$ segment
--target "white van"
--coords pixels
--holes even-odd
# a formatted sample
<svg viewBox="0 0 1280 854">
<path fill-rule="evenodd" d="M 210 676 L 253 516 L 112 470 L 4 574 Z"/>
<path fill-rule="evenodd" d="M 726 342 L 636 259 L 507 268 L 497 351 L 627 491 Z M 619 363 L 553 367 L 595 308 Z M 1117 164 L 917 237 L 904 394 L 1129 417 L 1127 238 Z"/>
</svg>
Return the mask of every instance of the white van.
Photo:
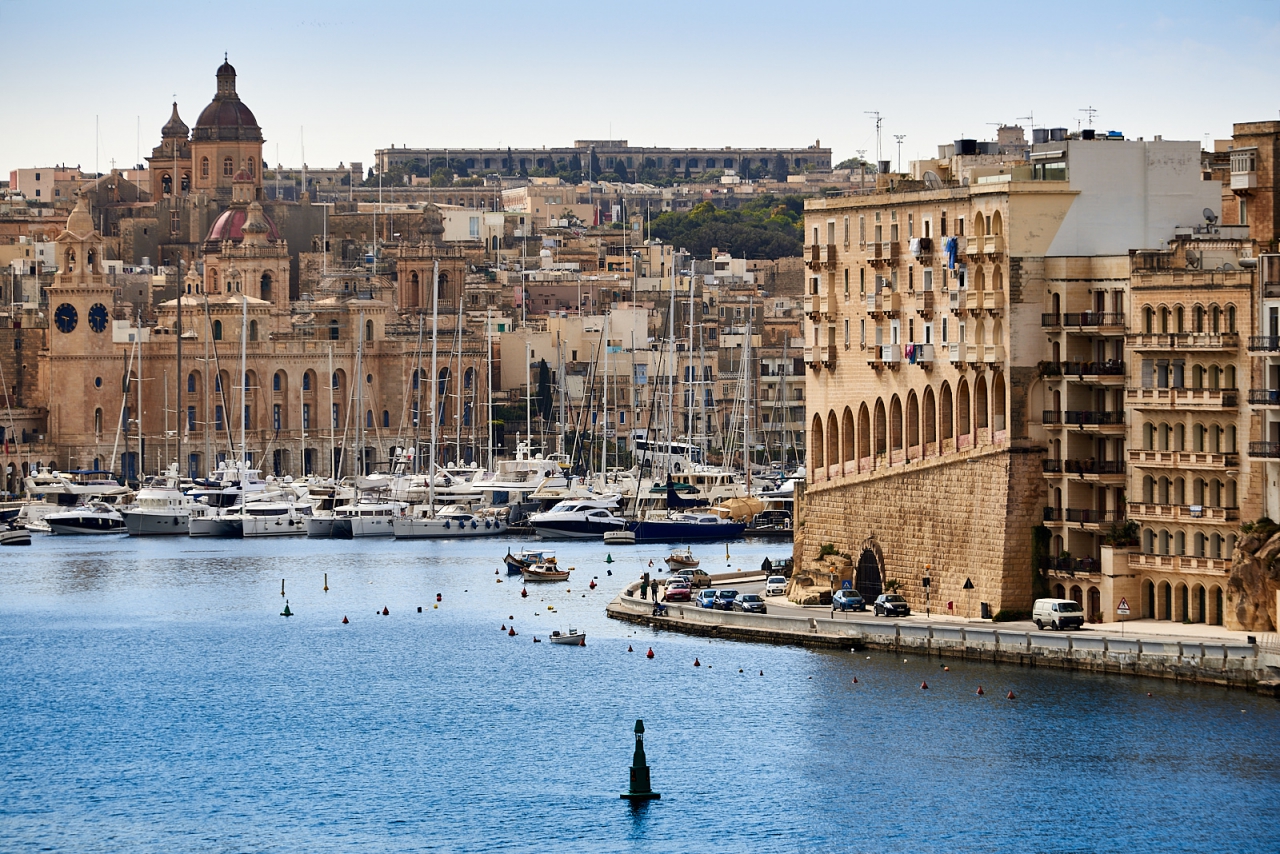
<svg viewBox="0 0 1280 854">
<path fill-rule="evenodd" d="M 1047 599 L 1036 599 L 1033 608 L 1033 620 L 1038 629 L 1043 629 L 1047 624 L 1057 629 L 1080 628 L 1084 622 L 1084 612 L 1080 605 L 1073 600 L 1063 599 Z"/>
</svg>

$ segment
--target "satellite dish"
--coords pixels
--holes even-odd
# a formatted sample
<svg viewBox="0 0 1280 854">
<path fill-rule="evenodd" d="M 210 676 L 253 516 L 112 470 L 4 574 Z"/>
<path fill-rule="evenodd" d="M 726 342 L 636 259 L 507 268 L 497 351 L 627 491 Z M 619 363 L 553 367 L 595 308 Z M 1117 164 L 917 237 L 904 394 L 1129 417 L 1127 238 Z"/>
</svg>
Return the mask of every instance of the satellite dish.
<svg viewBox="0 0 1280 854">
<path fill-rule="evenodd" d="M 1235 269 L 1233 264 L 1229 262 L 1223 262 L 1222 269 L 1226 271 L 1234 270 Z"/>
<path fill-rule="evenodd" d="M 1202 214 L 1205 220 L 1211 224 L 1217 221 L 1217 217 L 1211 208 L 1207 208 L 1207 207 L 1203 209 Z"/>
<path fill-rule="evenodd" d="M 926 170 L 923 175 L 923 179 L 927 189 L 939 189 L 943 188 L 944 184 L 940 177 L 933 170 Z"/>
<path fill-rule="evenodd" d="M 1194 250 L 1186 250 L 1186 260 L 1188 268 L 1193 269 L 1198 269 L 1200 265 L 1200 255 Z"/>
</svg>

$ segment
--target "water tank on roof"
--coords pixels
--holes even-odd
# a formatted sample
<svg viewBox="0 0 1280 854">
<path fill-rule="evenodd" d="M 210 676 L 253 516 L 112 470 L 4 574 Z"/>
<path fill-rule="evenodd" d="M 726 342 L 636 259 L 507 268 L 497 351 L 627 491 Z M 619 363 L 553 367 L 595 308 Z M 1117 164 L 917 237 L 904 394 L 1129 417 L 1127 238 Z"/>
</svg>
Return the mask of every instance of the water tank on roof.
<svg viewBox="0 0 1280 854">
<path fill-rule="evenodd" d="M 1041 144 L 1049 142 L 1049 130 L 1046 128 L 1034 128 L 1032 132 L 1033 144 Z"/>
<path fill-rule="evenodd" d="M 954 141 L 955 151 L 955 155 L 973 155 L 977 154 L 977 141 L 972 139 L 960 139 Z"/>
<path fill-rule="evenodd" d="M 999 152 L 999 146 L 997 142 L 989 141 L 984 142 L 978 142 L 976 145 L 976 153 L 982 155 L 997 155 Z"/>
<path fill-rule="evenodd" d="M 1095 131 L 1092 129 L 1082 129 L 1081 132 L 1081 139 L 1086 140 L 1091 140 L 1095 139 Z"/>
<path fill-rule="evenodd" d="M 1065 141 L 1068 134 L 1067 128 L 1057 127 L 1059 128 L 1051 128 L 1048 130 L 1050 141 Z"/>
<path fill-rule="evenodd" d="M 890 172 L 891 161 L 887 160 L 878 161 L 878 170 L 879 174 L 886 174 Z"/>
</svg>

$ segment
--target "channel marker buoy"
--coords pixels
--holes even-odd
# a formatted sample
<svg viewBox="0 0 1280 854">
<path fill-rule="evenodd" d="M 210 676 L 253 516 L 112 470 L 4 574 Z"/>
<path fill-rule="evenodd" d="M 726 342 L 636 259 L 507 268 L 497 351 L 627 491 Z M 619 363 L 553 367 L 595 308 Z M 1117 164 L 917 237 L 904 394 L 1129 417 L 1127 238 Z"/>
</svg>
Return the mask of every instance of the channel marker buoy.
<svg viewBox="0 0 1280 854">
<path fill-rule="evenodd" d="M 642 719 L 637 719 L 634 729 L 635 737 L 635 745 L 632 765 L 630 769 L 630 783 L 628 792 L 621 794 L 620 798 L 634 802 L 660 799 L 660 794 L 651 790 L 650 772 L 645 755 L 643 744 L 644 725 Z"/>
<path fill-rule="evenodd" d="M 288 601 L 286 599 L 286 604 L 283 611 L 281 612 L 281 616 L 288 617 L 292 617 L 293 613 L 290 608 Z"/>
</svg>

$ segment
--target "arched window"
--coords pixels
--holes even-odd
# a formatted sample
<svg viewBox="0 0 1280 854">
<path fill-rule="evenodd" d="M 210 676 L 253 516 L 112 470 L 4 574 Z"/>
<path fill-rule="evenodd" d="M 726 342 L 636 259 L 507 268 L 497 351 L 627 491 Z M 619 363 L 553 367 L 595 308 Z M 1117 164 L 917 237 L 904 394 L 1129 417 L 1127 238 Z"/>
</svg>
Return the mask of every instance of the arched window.
<svg viewBox="0 0 1280 854">
<path fill-rule="evenodd" d="M 335 319 L 330 321 L 329 326 L 329 340 L 339 340 L 340 327 L 338 321 Z"/>
<path fill-rule="evenodd" d="M 388 410 L 382 410 L 382 428 L 390 428 L 390 418 Z"/>
<path fill-rule="evenodd" d="M 283 373 L 278 370 L 273 376 L 273 391 L 278 392 L 282 391 Z"/>
<path fill-rule="evenodd" d="M 261 277 L 260 282 L 260 298 L 265 301 L 269 302 L 273 301 L 272 278 L 270 273 L 264 272 Z"/>
<path fill-rule="evenodd" d="M 372 410 L 368 410 L 366 414 L 366 429 L 374 429 L 374 416 Z"/>
<path fill-rule="evenodd" d="M 258 323 L 256 319 L 249 322 L 249 341 L 256 342 L 258 339 Z"/>
<path fill-rule="evenodd" d="M 195 373 L 190 373 L 187 379 L 187 393 L 195 393 L 197 386 L 197 379 Z"/>
<path fill-rule="evenodd" d="M 811 467 L 811 473 L 816 479 L 816 472 L 824 467 L 823 453 L 825 448 L 824 442 L 822 417 L 816 413 L 813 418 L 809 448 Z"/>
<path fill-rule="evenodd" d="M 974 414 L 977 428 L 988 428 L 988 397 L 986 380 L 985 376 L 979 376 L 975 384 L 975 393 Z"/>
<path fill-rule="evenodd" d="M 213 325 L 213 340 L 218 341 L 222 340 L 223 336 L 222 322 L 219 320 L 214 320 Z"/>
<path fill-rule="evenodd" d="M 308 371 L 304 373 L 302 382 L 304 391 L 312 391 L 312 373 Z"/>
<path fill-rule="evenodd" d="M 201 159 L 201 178 L 207 178 L 210 176 L 210 167 L 209 158 L 206 156 Z"/>
<path fill-rule="evenodd" d="M 1201 305 L 1194 306 L 1192 314 L 1193 318 L 1193 327 L 1192 331 L 1195 333 L 1204 333 L 1204 310 Z"/>
<path fill-rule="evenodd" d="M 1154 313 L 1151 306 L 1145 306 L 1143 309 L 1143 332 L 1146 334 L 1152 334 L 1154 331 Z"/>
<path fill-rule="evenodd" d="M 464 389 L 470 390 L 473 385 L 475 372 L 473 368 L 468 368 L 464 374 Z"/>
<path fill-rule="evenodd" d="M 1236 383 L 1236 369 L 1234 365 L 1228 364 L 1224 370 L 1223 385 L 1223 389 L 1234 390 L 1237 388 Z"/>
<path fill-rule="evenodd" d="M 1210 332 L 1213 334 L 1219 334 L 1221 325 L 1221 309 L 1216 305 L 1212 305 L 1210 309 Z"/>
<path fill-rule="evenodd" d="M 334 389 L 340 389 L 340 379 L 339 372 L 334 371 L 332 375 L 331 380 L 331 387 Z"/>
<path fill-rule="evenodd" d="M 248 174 L 252 177 L 255 173 L 255 162 L 253 157 L 249 157 L 247 160 L 247 166 L 246 166 Z"/>
<path fill-rule="evenodd" d="M 1235 306 L 1229 303 L 1226 308 L 1226 331 L 1229 333 L 1236 333 L 1236 313 Z"/>
<path fill-rule="evenodd" d="M 1177 305 L 1174 310 L 1175 326 L 1175 331 L 1178 333 L 1182 333 L 1185 331 L 1184 326 L 1184 310 L 1181 305 Z"/>
<path fill-rule="evenodd" d="M 226 177 L 232 177 L 234 173 L 233 168 L 233 161 L 231 157 L 225 157 L 223 161 L 223 175 Z"/>
<path fill-rule="evenodd" d="M 94 415 L 94 432 L 101 435 L 103 427 L 103 410 L 100 408 L 96 408 Z"/>
<path fill-rule="evenodd" d="M 372 320 L 367 320 L 365 326 L 365 340 L 371 343 L 374 339 L 374 324 Z"/>
<path fill-rule="evenodd" d="M 941 437 L 944 441 L 954 438 L 953 423 L 954 412 L 953 405 L 953 396 L 949 383 L 944 382 L 941 390 L 939 402 L 939 414 L 941 422 Z"/>
</svg>

